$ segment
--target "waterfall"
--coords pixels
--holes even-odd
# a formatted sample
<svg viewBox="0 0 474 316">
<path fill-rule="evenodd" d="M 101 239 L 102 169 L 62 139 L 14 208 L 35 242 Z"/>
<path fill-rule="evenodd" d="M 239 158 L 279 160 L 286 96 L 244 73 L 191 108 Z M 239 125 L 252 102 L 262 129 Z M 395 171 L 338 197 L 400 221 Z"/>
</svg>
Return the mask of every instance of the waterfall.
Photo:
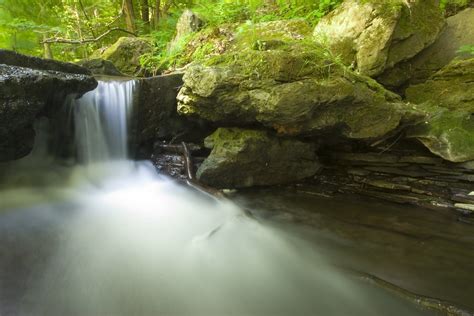
<svg viewBox="0 0 474 316">
<path fill-rule="evenodd" d="M 278 315 L 353 315 L 357 316 L 400 315 L 425 315 L 412 306 L 386 293 L 361 283 L 335 269 L 318 250 L 317 245 L 285 231 L 276 223 L 272 224 L 246 215 L 238 206 L 228 201 L 213 200 L 156 173 L 156 169 L 148 162 L 127 160 L 127 129 L 135 85 L 134 81 L 101 81 L 96 89 L 75 100 L 71 99 L 80 165 L 58 164 L 53 158 L 39 167 L 20 169 L 8 167 L 18 184 L 0 189 L 0 315 L 177 315 L 244 315 L 255 316 Z M 29 164 L 35 159 L 45 159 L 40 156 L 30 157 Z M 45 135 L 40 134 L 37 141 L 44 142 Z"/>
<path fill-rule="evenodd" d="M 133 94 L 135 87 L 135 80 L 128 81 L 99 81 L 98 85 L 96 89 L 85 94 L 80 99 L 72 99 L 71 103 L 73 110 L 79 161 L 86 164 L 97 162 L 102 162 L 112 160 L 125 160 L 128 156 L 128 140 L 127 136 L 129 119 L 133 101 Z"/>
</svg>

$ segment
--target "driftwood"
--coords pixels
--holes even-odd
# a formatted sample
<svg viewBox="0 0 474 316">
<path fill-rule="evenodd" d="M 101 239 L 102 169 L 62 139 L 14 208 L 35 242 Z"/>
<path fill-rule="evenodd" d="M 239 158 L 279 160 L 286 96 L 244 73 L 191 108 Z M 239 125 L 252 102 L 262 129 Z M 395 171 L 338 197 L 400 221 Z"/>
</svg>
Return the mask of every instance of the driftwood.
<svg viewBox="0 0 474 316">
<path fill-rule="evenodd" d="M 189 149 L 185 142 L 182 142 L 183 153 L 185 161 L 185 165 L 186 173 L 188 180 L 195 181 L 194 167 Z"/>
<path fill-rule="evenodd" d="M 447 316 L 474 316 L 474 312 L 464 307 L 458 306 L 450 302 L 435 298 L 420 295 L 407 290 L 373 275 L 353 270 L 349 270 L 343 269 L 365 282 L 374 285 L 387 291 L 424 309 L 435 311 Z"/>
<path fill-rule="evenodd" d="M 201 149 L 197 146 L 190 146 L 184 142 L 179 145 L 173 144 L 160 144 L 159 147 L 162 150 L 170 152 L 182 154 L 184 158 L 184 165 L 185 169 L 186 177 L 185 183 L 189 186 L 202 193 L 216 199 L 221 200 L 226 199 L 225 195 L 219 190 L 202 184 L 196 179 L 194 169 L 193 158 L 192 160 L 191 150 Z"/>
</svg>

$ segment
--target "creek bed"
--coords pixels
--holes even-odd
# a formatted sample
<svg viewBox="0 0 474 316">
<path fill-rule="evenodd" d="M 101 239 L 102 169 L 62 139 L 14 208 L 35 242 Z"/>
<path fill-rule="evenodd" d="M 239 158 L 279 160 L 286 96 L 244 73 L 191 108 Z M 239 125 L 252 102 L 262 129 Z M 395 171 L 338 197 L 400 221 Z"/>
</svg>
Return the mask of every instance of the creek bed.
<svg viewBox="0 0 474 316">
<path fill-rule="evenodd" d="M 474 275 L 471 271 L 474 267 L 474 225 L 460 221 L 457 214 L 447 211 L 436 211 L 412 206 L 396 204 L 360 196 L 342 195 L 331 198 L 316 195 L 303 189 L 273 188 L 267 189 L 241 191 L 231 198 L 238 204 L 247 209 L 251 209 L 255 216 L 284 230 L 289 231 L 316 245 L 333 264 L 342 268 L 368 273 L 415 293 L 448 301 L 474 310 Z"/>
</svg>

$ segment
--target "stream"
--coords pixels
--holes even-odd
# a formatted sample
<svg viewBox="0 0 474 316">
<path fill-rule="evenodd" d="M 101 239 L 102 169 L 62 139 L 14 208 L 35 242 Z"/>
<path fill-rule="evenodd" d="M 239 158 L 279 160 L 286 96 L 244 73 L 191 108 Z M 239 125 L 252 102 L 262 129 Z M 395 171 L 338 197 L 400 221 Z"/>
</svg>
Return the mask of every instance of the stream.
<svg viewBox="0 0 474 316">
<path fill-rule="evenodd" d="M 474 244 L 472 226 L 460 223 L 450 216 L 429 211 L 348 197 L 332 200 L 300 192 L 275 188 L 243 191 L 231 197 L 234 202 L 216 200 L 156 173 L 150 162 L 127 160 L 127 127 L 135 86 L 133 81 L 100 81 L 97 89 L 76 100 L 68 100 L 75 127 L 79 162 L 59 160 L 49 154 L 45 145 L 47 141 L 46 122 L 38 121 L 35 147 L 30 155 L 16 162 L 0 165 L 0 315 L 313 315 L 438 315 L 384 289 L 362 281 L 349 270 L 371 273 L 417 293 L 442 299 L 474 309 L 474 278 L 472 268 Z"/>
</svg>

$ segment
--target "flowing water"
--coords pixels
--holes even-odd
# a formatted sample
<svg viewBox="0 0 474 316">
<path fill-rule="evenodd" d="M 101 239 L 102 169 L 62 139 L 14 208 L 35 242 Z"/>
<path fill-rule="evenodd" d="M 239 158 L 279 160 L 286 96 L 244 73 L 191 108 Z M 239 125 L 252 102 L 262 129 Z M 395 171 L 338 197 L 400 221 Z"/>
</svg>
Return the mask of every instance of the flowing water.
<svg viewBox="0 0 474 316">
<path fill-rule="evenodd" d="M 318 253 L 317 249 L 300 238 L 247 216 L 234 204 L 211 199 L 159 175 L 149 163 L 127 160 L 127 122 L 133 97 L 134 82 L 99 82 L 99 88 L 72 102 L 80 163 L 73 165 L 53 159 L 41 147 L 46 135 L 41 131 L 44 124 L 38 124 L 37 143 L 31 155 L 13 165 L 3 165 L 0 192 L 0 315 L 316 315 L 424 315 L 428 313 L 377 288 L 364 284 L 334 268 Z"/>
</svg>

